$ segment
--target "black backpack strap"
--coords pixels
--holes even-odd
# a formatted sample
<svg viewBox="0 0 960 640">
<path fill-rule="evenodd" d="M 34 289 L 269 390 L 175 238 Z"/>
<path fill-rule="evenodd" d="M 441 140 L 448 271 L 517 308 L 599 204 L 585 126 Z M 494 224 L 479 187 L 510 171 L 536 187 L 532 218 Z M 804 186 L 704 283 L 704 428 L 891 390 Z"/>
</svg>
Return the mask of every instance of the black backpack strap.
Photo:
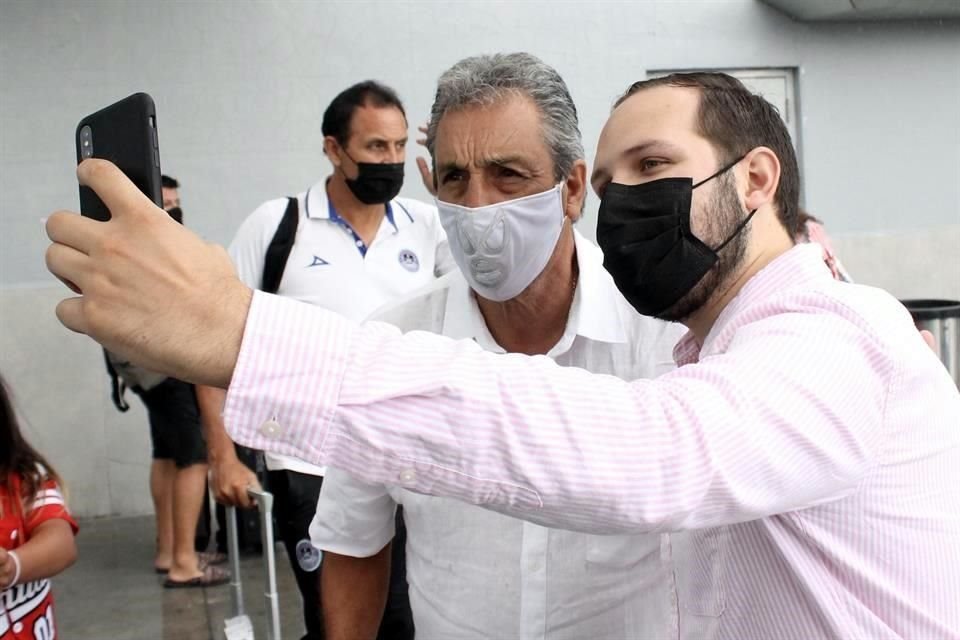
<svg viewBox="0 0 960 640">
<path fill-rule="evenodd" d="M 111 396 L 114 404 L 119 411 L 124 412 L 128 411 L 130 407 L 125 398 L 126 384 L 119 376 L 112 364 L 106 350 L 103 350 L 104 359 L 111 381 Z"/>
<path fill-rule="evenodd" d="M 299 215 L 297 198 L 288 196 L 288 204 L 282 219 L 266 251 L 262 278 L 261 289 L 268 293 L 276 293 L 279 288 L 288 258 L 295 242 Z"/>
</svg>

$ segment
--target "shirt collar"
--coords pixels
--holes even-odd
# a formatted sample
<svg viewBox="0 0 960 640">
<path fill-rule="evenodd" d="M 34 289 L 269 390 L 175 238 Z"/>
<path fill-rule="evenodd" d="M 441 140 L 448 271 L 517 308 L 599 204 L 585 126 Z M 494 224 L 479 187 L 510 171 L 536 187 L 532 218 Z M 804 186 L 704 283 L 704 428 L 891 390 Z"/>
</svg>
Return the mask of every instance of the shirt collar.
<svg viewBox="0 0 960 640">
<path fill-rule="evenodd" d="M 307 217 L 313 219 L 329 219 L 330 206 L 326 191 L 326 180 L 321 180 L 310 187 L 307 191 L 304 198 L 306 213 Z"/>
<path fill-rule="evenodd" d="M 326 188 L 327 178 L 316 183 L 307 190 L 304 199 L 307 217 L 313 219 L 327 219 L 340 224 L 346 224 L 345 220 L 341 218 L 327 196 Z M 394 232 L 398 232 L 398 226 L 394 214 L 394 201 L 386 203 L 386 218 L 393 228 Z M 409 214 L 403 216 L 404 219 L 408 218 Z"/>
<path fill-rule="evenodd" d="M 721 312 L 713 325 L 702 346 L 698 344 L 693 333 L 689 332 L 680 340 L 674 349 L 674 359 L 678 367 L 699 361 L 701 352 L 710 350 L 712 342 L 732 323 L 742 310 L 758 302 L 772 297 L 784 291 L 786 282 L 790 288 L 807 288 L 832 281 L 830 271 L 825 268 L 822 257 L 822 248 L 816 244 L 798 244 L 773 260 L 751 278 Z"/>
<path fill-rule="evenodd" d="M 611 343 L 626 343 L 627 339 L 623 315 L 625 311 L 620 295 L 608 273 L 603 269 L 601 250 L 574 229 L 574 236 L 579 273 L 578 281 L 565 332 L 557 346 L 567 345 L 566 351 L 577 336 L 595 341 Z M 487 328 L 473 293 L 462 274 L 458 270 L 451 279 L 444 314 L 444 335 L 456 339 L 474 339 L 487 350 L 502 352 Z"/>
</svg>

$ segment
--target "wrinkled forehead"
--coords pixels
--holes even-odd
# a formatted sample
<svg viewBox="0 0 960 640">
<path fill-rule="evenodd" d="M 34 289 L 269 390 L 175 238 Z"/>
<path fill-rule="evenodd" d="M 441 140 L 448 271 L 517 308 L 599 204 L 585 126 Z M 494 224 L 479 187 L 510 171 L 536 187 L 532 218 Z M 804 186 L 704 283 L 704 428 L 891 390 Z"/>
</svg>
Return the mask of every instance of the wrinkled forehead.
<svg viewBox="0 0 960 640">
<path fill-rule="evenodd" d="M 697 116 L 699 105 L 699 93 L 695 88 L 664 86 L 658 86 L 640 90 L 628 98 L 614 110 L 602 130 L 596 154 L 595 174 L 612 175 L 619 163 L 629 151 L 641 146 L 655 143 L 678 150 L 687 149 L 691 152 L 701 146 L 704 140 L 697 130 Z"/>
<path fill-rule="evenodd" d="M 435 143 L 436 161 L 441 162 L 454 161 L 458 162 L 477 161 L 505 155 L 515 156 L 538 155 L 549 152 L 543 134 L 541 115 L 531 98 L 517 93 L 506 93 L 491 102 L 465 105 L 447 111 L 441 116 L 437 127 Z"/>
</svg>

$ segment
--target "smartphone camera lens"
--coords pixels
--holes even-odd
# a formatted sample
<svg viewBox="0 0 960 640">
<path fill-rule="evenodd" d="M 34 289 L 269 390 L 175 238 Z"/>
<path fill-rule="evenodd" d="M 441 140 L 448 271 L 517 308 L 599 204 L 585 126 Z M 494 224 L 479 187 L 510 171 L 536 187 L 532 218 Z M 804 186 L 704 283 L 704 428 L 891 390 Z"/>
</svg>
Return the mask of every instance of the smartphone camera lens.
<svg viewBox="0 0 960 640">
<path fill-rule="evenodd" d="M 81 157 L 84 159 L 89 158 L 93 156 L 92 133 L 92 128 L 88 125 L 86 125 L 80 129 Z"/>
</svg>

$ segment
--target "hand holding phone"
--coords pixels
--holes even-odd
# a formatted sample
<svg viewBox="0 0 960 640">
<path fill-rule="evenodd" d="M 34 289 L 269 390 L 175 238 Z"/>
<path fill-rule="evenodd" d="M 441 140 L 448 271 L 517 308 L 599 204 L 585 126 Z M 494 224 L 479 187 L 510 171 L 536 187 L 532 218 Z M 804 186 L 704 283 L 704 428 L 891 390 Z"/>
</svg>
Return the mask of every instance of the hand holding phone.
<svg viewBox="0 0 960 640">
<path fill-rule="evenodd" d="M 77 172 L 80 183 L 93 189 L 113 214 L 109 221 L 101 222 L 61 210 L 48 216 L 46 228 L 52 243 L 46 254 L 47 268 L 60 280 L 74 284 L 79 295 L 60 302 L 55 310 L 59 319 L 67 328 L 89 335 L 116 355 L 141 367 L 192 382 L 226 388 L 238 353 L 253 293 L 239 279 L 227 252 L 221 247 L 210 244 L 176 222 L 109 161 L 91 157 L 82 163 Z"/>
</svg>

